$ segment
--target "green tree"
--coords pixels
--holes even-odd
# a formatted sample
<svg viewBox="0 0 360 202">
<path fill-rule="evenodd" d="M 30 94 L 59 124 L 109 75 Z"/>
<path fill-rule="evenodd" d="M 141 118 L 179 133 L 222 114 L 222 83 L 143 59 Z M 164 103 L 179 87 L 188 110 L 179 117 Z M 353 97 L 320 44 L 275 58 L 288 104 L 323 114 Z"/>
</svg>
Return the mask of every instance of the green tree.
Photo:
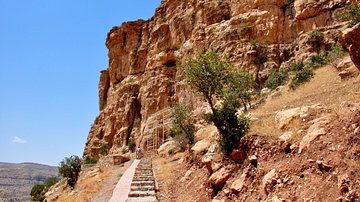
<svg viewBox="0 0 360 202">
<path fill-rule="evenodd" d="M 43 184 L 37 184 L 33 186 L 30 193 L 31 197 L 31 201 L 44 201 L 45 199 L 45 194 L 49 189 L 52 185 L 56 184 L 58 180 L 57 179 L 56 177 L 50 177 L 52 178 L 48 178 Z"/>
<path fill-rule="evenodd" d="M 238 99 L 247 97 L 250 89 L 248 79 L 252 78 L 244 72 L 236 72 L 227 57 L 220 57 L 215 51 L 209 51 L 211 52 L 197 54 L 196 59 L 188 59 L 184 65 L 185 80 L 192 88 L 196 92 L 208 103 L 211 109 L 211 113 L 206 115 L 208 121 L 213 122 L 217 128 L 221 136 L 219 143 L 225 154 L 230 154 L 239 141 L 246 133 L 248 129 L 248 119 L 243 117 L 237 118 L 237 109 L 240 105 Z M 222 101 L 222 105 L 215 107 L 215 98 Z"/>
<path fill-rule="evenodd" d="M 33 186 L 30 193 L 31 197 L 31 201 L 44 201 L 45 197 L 45 185 L 43 184 L 37 184 Z"/>
<path fill-rule="evenodd" d="M 228 89 L 229 90 L 235 94 L 241 101 L 243 105 L 245 111 L 247 111 L 247 105 L 249 105 L 251 109 L 251 96 L 255 93 L 254 89 L 256 89 L 257 85 L 252 76 L 248 73 L 242 70 L 239 71 L 235 71 L 230 73 L 230 79 L 224 91 L 225 93 Z"/>
<path fill-rule="evenodd" d="M 172 125 L 169 134 L 171 137 L 175 138 L 175 140 L 179 142 L 181 147 L 184 149 L 188 144 L 192 145 L 194 143 L 194 139 L 195 127 L 193 123 L 193 119 L 191 117 L 191 109 L 189 105 L 178 103 L 174 103 L 171 109 L 171 111 Z"/>
<path fill-rule="evenodd" d="M 77 181 L 79 174 L 81 170 L 82 160 L 81 158 L 75 155 L 70 156 L 72 157 L 66 157 L 60 162 L 59 173 L 59 174 L 68 179 L 67 182 L 73 189 Z"/>
</svg>

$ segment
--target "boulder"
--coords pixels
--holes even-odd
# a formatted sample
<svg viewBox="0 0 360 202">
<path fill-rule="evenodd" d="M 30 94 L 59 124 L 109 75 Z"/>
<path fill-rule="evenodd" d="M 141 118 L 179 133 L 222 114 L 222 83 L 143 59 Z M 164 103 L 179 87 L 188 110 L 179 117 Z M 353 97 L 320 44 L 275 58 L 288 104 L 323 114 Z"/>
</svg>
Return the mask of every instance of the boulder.
<svg viewBox="0 0 360 202">
<path fill-rule="evenodd" d="M 195 153 L 196 154 L 202 153 L 206 153 L 211 145 L 212 144 L 209 140 L 205 139 L 201 140 L 195 143 L 195 144 L 191 149 L 191 151 Z"/>
<path fill-rule="evenodd" d="M 176 154 L 176 152 L 181 150 L 181 149 L 177 143 L 173 140 L 171 140 L 163 144 L 159 147 L 157 151 L 159 155 L 168 155 L 168 152 L 171 150 L 175 152 Z"/>
<path fill-rule="evenodd" d="M 342 34 L 340 35 L 339 40 L 340 44 L 342 45 L 344 49 L 348 51 L 351 59 L 359 71 L 360 69 L 360 24 L 358 24 L 353 27 L 345 30 L 344 30 Z"/>
<path fill-rule="evenodd" d="M 262 181 L 262 185 L 264 190 L 266 194 L 269 194 L 271 192 L 272 188 L 277 182 L 277 174 L 275 169 L 273 169 L 267 173 L 264 177 Z"/>
<path fill-rule="evenodd" d="M 312 124 L 308 129 L 307 133 L 302 139 L 300 142 L 299 147 L 299 153 L 301 153 L 304 148 L 309 146 L 311 142 L 317 138 L 318 136 L 326 134 L 325 130 L 324 128 L 325 124 L 329 123 L 330 118 L 326 116 L 317 119 L 311 120 Z"/>
<path fill-rule="evenodd" d="M 230 190 L 236 194 L 242 191 L 242 189 L 246 187 L 246 174 L 244 173 L 239 177 L 241 178 L 236 179 L 232 184 L 230 188 Z"/>
<path fill-rule="evenodd" d="M 221 168 L 210 176 L 209 181 L 212 185 L 219 187 L 220 187 L 224 186 L 226 182 L 229 178 L 230 177 L 232 172 L 224 167 Z"/>
</svg>

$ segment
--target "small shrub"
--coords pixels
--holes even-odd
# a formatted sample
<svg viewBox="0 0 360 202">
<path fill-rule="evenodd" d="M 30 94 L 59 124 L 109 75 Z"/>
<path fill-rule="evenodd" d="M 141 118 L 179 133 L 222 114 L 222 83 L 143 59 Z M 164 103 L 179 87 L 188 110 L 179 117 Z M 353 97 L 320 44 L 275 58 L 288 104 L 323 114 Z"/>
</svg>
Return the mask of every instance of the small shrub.
<svg viewBox="0 0 360 202">
<path fill-rule="evenodd" d="M 72 156 L 68 158 L 67 156 L 64 160 L 60 161 L 59 174 L 68 179 L 67 182 L 70 187 L 74 188 L 75 184 L 77 181 L 80 171 L 81 171 L 82 159 L 75 155 Z"/>
<path fill-rule="evenodd" d="M 128 144 L 128 147 L 129 151 L 133 152 L 136 146 L 136 143 L 134 141 L 130 141 Z"/>
<path fill-rule="evenodd" d="M 353 27 L 354 26 L 360 22 L 360 7 L 359 3 L 355 2 L 354 2 L 349 5 L 345 6 L 345 7 L 344 11 L 339 14 L 340 19 L 344 21 L 349 21 L 349 27 Z"/>
<path fill-rule="evenodd" d="M 135 79 L 134 81 L 134 78 L 129 78 L 127 82 L 127 84 L 131 84 L 134 83 Z"/>
<path fill-rule="evenodd" d="M 305 82 L 310 80 L 314 75 L 314 72 L 312 68 L 308 67 L 307 67 L 295 72 L 295 76 L 292 80 L 289 86 L 291 89 L 295 89 L 296 88 L 301 84 Z"/>
<path fill-rule="evenodd" d="M 316 30 L 311 31 L 310 35 L 311 37 L 311 41 L 320 41 L 324 38 L 324 34 L 318 29 L 314 29 Z"/>
<path fill-rule="evenodd" d="M 304 62 L 302 61 L 298 61 L 294 63 L 293 62 L 290 68 L 290 70 L 294 72 L 297 71 L 301 71 L 305 66 Z"/>
<path fill-rule="evenodd" d="M 246 32 L 248 32 L 252 30 L 252 26 L 246 26 L 248 25 L 244 26 L 241 27 L 241 31 Z"/>
<path fill-rule="evenodd" d="M 97 158 L 88 156 L 85 158 L 84 164 L 96 164 L 98 160 Z"/>
<path fill-rule="evenodd" d="M 325 52 L 326 62 L 331 64 L 332 66 L 336 67 L 336 63 L 337 59 L 338 59 L 344 56 L 346 53 L 345 51 L 340 44 L 336 43 L 337 44 L 332 45 L 329 51 Z"/>
<path fill-rule="evenodd" d="M 284 82 L 288 77 L 288 73 L 286 71 L 280 70 L 281 71 L 277 70 L 271 72 L 268 78 L 265 82 L 264 85 L 268 88 L 273 90 L 274 89 L 279 86 L 283 84 Z"/>
<path fill-rule="evenodd" d="M 252 47 L 256 48 L 257 46 L 257 44 L 255 40 L 250 40 L 250 42 L 249 42 Z"/>
<path fill-rule="evenodd" d="M 193 123 L 193 121 L 191 117 L 191 109 L 189 105 L 178 103 L 174 103 L 171 109 L 171 111 L 172 125 L 169 132 L 169 136 L 173 137 L 179 144 L 184 150 L 188 144 L 192 145 L 194 142 L 195 134 L 194 136 L 195 131 L 195 127 Z"/>
<path fill-rule="evenodd" d="M 313 47 L 316 52 L 320 52 L 321 48 L 321 43 L 322 43 L 324 39 L 324 35 L 320 30 L 316 29 L 314 30 L 310 33 L 311 38 L 310 39 L 310 43 L 311 43 Z"/>
<path fill-rule="evenodd" d="M 169 149 L 168 152 L 169 156 L 170 155 L 174 154 L 174 150 L 173 149 Z"/>
<path fill-rule="evenodd" d="M 310 58 L 311 63 L 310 64 L 311 67 L 316 68 L 317 68 L 325 64 L 326 64 L 326 57 L 323 55 L 312 55 Z"/>
<path fill-rule="evenodd" d="M 108 151 L 109 147 L 108 144 L 104 143 L 103 143 L 100 148 L 99 153 L 99 154 L 104 155 L 106 155 Z"/>
<path fill-rule="evenodd" d="M 136 118 L 134 121 L 133 127 L 136 128 L 139 126 L 140 126 L 141 121 L 140 118 Z"/>
</svg>

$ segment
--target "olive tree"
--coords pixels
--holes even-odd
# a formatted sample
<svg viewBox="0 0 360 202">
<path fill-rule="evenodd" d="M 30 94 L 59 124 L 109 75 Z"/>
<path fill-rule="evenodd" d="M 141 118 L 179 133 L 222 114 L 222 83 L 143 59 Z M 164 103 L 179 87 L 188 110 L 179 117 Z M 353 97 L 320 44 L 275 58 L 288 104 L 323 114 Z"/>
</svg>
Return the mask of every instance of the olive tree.
<svg viewBox="0 0 360 202">
<path fill-rule="evenodd" d="M 74 188 L 75 184 L 77 181 L 79 174 L 81 170 L 82 160 L 81 158 L 75 155 L 70 156 L 72 157 L 66 157 L 60 162 L 59 173 L 62 177 L 67 178 L 67 181 L 68 185 Z"/>
<path fill-rule="evenodd" d="M 246 109 L 246 100 L 249 100 L 249 92 L 253 85 L 251 77 L 247 72 L 241 71 L 237 71 L 229 61 L 227 57 L 222 57 L 214 51 L 203 53 L 198 53 L 194 59 L 188 58 L 183 66 L 184 68 L 185 80 L 195 92 L 199 94 L 202 99 L 208 103 L 211 109 L 211 114 L 207 114 L 206 119 L 214 124 L 217 128 L 221 136 L 219 144 L 225 153 L 229 155 L 239 141 L 246 133 L 249 128 L 249 119 L 242 117 L 238 118 L 236 109 L 240 107 L 240 103 L 238 99 L 241 99 Z M 221 105 L 215 107 L 215 98 L 222 101 Z"/>
<path fill-rule="evenodd" d="M 175 139 L 180 145 L 184 150 L 187 145 L 191 145 L 194 143 L 195 131 L 195 127 L 193 123 L 194 122 L 191 115 L 191 110 L 190 106 L 185 104 L 180 103 L 176 103 L 172 105 L 171 109 L 171 113 L 172 125 L 169 132 L 169 135 Z"/>
</svg>

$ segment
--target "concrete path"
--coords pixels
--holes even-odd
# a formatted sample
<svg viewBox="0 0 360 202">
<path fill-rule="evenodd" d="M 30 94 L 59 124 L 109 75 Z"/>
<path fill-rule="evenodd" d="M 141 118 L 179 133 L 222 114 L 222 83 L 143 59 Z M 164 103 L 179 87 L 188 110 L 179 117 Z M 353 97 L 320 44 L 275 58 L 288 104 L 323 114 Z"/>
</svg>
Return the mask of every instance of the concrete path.
<svg viewBox="0 0 360 202">
<path fill-rule="evenodd" d="M 135 170 L 138 165 L 140 161 L 141 160 L 135 159 L 129 168 L 125 171 L 123 175 L 120 179 L 115 188 L 113 191 L 113 195 L 111 198 L 109 202 L 124 202 L 127 200 L 131 187 L 131 185 L 135 171 Z"/>
</svg>

